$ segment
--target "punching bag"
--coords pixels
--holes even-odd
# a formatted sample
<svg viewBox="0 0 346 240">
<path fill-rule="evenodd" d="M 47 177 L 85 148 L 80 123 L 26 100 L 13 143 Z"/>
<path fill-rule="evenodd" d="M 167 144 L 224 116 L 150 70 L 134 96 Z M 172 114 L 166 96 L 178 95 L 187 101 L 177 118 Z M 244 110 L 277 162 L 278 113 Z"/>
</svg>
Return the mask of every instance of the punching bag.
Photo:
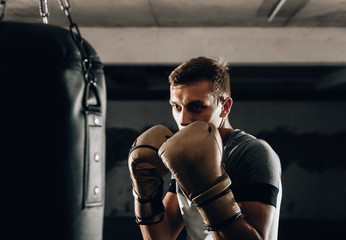
<svg viewBox="0 0 346 240">
<path fill-rule="evenodd" d="M 83 70 L 81 52 L 74 42 L 71 32 L 61 27 L 43 24 L 8 22 L 0 22 L 0 74 L 2 114 L 3 118 L 2 124 L 3 174 L 6 193 L 2 194 L 3 203 L 5 225 L 10 234 L 7 239 L 16 239 L 102 240 L 102 236 L 104 205 L 105 177 L 105 132 L 106 90 L 102 64 L 96 52 L 87 41 L 83 41 L 85 51 L 89 58 L 89 77 L 92 73 L 93 82 L 86 82 Z"/>
</svg>

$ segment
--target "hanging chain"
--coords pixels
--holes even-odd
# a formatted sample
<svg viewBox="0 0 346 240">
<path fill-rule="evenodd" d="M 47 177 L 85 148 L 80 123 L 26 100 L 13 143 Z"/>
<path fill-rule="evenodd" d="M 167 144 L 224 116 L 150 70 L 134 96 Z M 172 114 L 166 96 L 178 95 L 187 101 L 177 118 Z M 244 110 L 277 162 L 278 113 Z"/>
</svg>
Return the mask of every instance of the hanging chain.
<svg viewBox="0 0 346 240">
<path fill-rule="evenodd" d="M 2 20 L 4 18 L 6 6 L 6 1 L 5 0 L 1 0 L 0 3 L 0 20 Z"/>
<path fill-rule="evenodd" d="M 69 20 L 70 26 L 69 28 L 73 39 L 76 43 L 78 47 L 81 50 L 83 50 L 82 57 L 86 57 L 87 58 L 82 60 L 89 60 L 87 57 L 83 44 L 83 40 L 77 24 L 73 22 L 70 12 L 70 4 L 68 0 L 58 0 L 59 3 L 62 11 L 64 12 L 68 19 Z"/>
<path fill-rule="evenodd" d="M 64 12 L 68 19 L 70 24 L 69 29 L 72 37 L 80 52 L 82 60 L 81 65 L 82 65 L 83 75 L 85 81 L 87 85 L 86 86 L 84 94 L 84 98 L 83 103 L 86 110 L 100 111 L 101 102 L 99 96 L 97 89 L 97 85 L 96 83 L 97 79 L 92 70 L 93 64 L 88 55 L 84 45 L 84 41 L 79 30 L 78 26 L 72 19 L 70 12 L 70 5 L 69 0 L 58 0 L 62 11 Z M 94 93 L 97 103 L 96 105 L 88 105 L 88 101 L 90 90 Z"/>
<path fill-rule="evenodd" d="M 40 15 L 42 18 L 44 24 L 48 24 L 49 9 L 48 6 L 48 0 L 40 0 L 39 11 L 40 9 Z"/>
</svg>

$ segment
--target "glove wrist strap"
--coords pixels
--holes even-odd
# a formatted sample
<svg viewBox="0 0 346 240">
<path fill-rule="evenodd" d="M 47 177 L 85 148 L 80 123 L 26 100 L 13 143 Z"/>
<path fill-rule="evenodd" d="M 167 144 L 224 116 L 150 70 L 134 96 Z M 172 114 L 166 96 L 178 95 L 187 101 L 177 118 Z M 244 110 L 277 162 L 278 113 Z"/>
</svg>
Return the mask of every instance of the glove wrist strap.
<svg viewBox="0 0 346 240">
<path fill-rule="evenodd" d="M 147 218 L 141 218 L 137 216 L 135 220 L 137 224 L 142 225 L 150 225 L 158 223 L 162 221 L 164 217 L 164 212 L 161 212 L 159 213 L 155 216 Z"/>
<path fill-rule="evenodd" d="M 232 192 L 228 188 L 226 191 L 218 195 L 219 197 L 208 202 L 203 204 L 198 205 L 197 208 L 203 219 L 203 221 L 208 230 L 211 231 L 215 230 L 219 226 L 224 225 L 224 224 L 237 219 L 241 216 L 241 210 L 239 206 L 235 200 Z"/>
<path fill-rule="evenodd" d="M 144 225 L 148 225 L 157 223 L 163 220 L 164 216 L 164 213 L 165 209 L 160 196 L 158 196 L 150 201 L 142 201 L 138 199 L 135 198 L 134 208 L 136 217 L 136 222 L 139 224 Z"/>
</svg>

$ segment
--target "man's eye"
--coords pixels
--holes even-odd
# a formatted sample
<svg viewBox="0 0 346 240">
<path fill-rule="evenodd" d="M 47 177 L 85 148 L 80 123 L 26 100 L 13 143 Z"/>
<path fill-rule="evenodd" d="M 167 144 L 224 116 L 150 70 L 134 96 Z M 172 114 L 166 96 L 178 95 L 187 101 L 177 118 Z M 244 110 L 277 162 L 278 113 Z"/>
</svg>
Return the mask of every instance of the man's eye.
<svg viewBox="0 0 346 240">
<path fill-rule="evenodd" d="M 173 104 L 172 107 L 174 110 L 179 110 L 180 106 L 175 104 Z"/>
<path fill-rule="evenodd" d="M 190 111 L 194 112 L 198 112 L 203 110 L 204 108 L 204 106 L 202 105 L 193 105 L 192 107 L 191 105 Z"/>
</svg>

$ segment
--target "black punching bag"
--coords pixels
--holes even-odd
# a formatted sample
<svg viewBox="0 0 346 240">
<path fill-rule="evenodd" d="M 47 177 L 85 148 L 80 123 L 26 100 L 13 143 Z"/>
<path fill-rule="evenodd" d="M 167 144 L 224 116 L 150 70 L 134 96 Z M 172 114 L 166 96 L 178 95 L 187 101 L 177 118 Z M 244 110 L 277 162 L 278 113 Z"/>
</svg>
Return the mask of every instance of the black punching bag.
<svg viewBox="0 0 346 240">
<path fill-rule="evenodd" d="M 103 227 L 105 176 L 105 130 L 106 92 L 102 64 L 97 54 L 87 41 L 84 41 L 85 53 L 90 57 L 90 73 L 97 84 L 87 82 L 83 76 L 81 53 L 68 30 L 52 25 L 11 22 L 0 22 L 0 70 L 2 126 L 2 174 L 3 178 L 2 211 L 3 228 L 8 234 L 4 239 L 27 239 L 94 240 L 101 240 Z"/>
</svg>

